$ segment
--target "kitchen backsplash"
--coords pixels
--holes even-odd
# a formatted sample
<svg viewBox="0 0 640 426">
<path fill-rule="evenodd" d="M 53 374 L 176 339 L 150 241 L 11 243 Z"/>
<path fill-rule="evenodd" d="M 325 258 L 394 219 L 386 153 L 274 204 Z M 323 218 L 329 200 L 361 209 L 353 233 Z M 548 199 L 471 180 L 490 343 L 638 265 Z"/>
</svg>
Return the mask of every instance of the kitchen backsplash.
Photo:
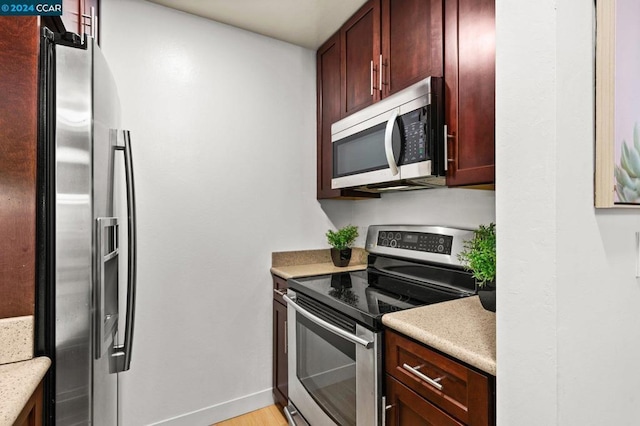
<svg viewBox="0 0 640 426">
<path fill-rule="evenodd" d="M 324 211 L 337 228 L 349 223 L 360 227 L 360 235 L 355 244 L 363 247 L 368 225 L 375 224 L 408 224 L 445 225 L 466 228 L 474 228 L 481 224 L 495 222 L 495 191 L 452 188 L 444 188 L 384 194 L 379 199 L 351 201 L 339 200 L 325 200 L 321 202 Z"/>
</svg>

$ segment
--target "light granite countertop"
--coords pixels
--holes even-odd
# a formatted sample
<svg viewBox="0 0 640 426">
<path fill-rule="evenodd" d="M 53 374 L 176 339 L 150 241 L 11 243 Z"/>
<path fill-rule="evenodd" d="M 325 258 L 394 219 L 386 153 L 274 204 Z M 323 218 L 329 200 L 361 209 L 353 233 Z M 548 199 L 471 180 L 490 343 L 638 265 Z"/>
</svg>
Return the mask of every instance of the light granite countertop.
<svg viewBox="0 0 640 426">
<path fill-rule="evenodd" d="M 28 360 L 0 365 L 0 426 L 12 426 L 47 371 L 51 363 L 48 357 L 39 357 Z"/>
<path fill-rule="evenodd" d="M 20 317 L 0 318 L 0 364 L 10 363 L 27 360 L 33 358 L 33 351 L 34 341 L 33 337 L 34 331 L 34 316 L 22 316 Z"/>
<path fill-rule="evenodd" d="M 49 368 L 51 363 L 50 359 L 46 357 L 33 358 L 34 336 L 33 338 L 34 320 L 33 315 L 0 319 L 0 426 L 12 426 Z"/>
<path fill-rule="evenodd" d="M 352 257 L 349 265 L 345 267 L 338 267 L 334 266 L 331 260 L 329 249 L 309 250 L 286 252 L 276 252 L 272 253 L 272 264 L 271 271 L 273 274 L 285 279 L 303 277 L 308 276 L 321 275 L 362 270 L 366 269 L 367 252 L 360 248 L 353 248 Z"/>
<path fill-rule="evenodd" d="M 344 272 L 348 272 L 366 269 L 367 265 L 363 264 L 349 265 L 345 267 L 336 267 L 330 261 L 329 263 L 318 263 L 312 264 L 277 267 L 272 267 L 271 271 L 273 274 L 285 279 L 305 277 L 306 276 L 323 275 Z"/>
<path fill-rule="evenodd" d="M 492 375 L 496 376 L 496 338 L 495 313 L 485 310 L 480 303 L 478 295 L 450 301 L 416 308 L 392 313 L 384 315 L 382 319 L 384 325 L 416 340 L 441 351 L 470 365 Z"/>
<path fill-rule="evenodd" d="M 51 360 L 45 356 L 23 361 L 0 365 L 0 426 L 11 426 L 16 420 L 24 407 L 51 365 Z"/>
</svg>

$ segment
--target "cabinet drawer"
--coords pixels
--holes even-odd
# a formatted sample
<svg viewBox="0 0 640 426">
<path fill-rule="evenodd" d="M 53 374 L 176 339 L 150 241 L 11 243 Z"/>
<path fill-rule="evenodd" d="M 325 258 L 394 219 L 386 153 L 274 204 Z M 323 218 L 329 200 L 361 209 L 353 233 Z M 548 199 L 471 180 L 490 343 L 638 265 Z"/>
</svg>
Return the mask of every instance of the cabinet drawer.
<svg viewBox="0 0 640 426">
<path fill-rule="evenodd" d="M 386 420 L 385 425 L 390 426 L 415 425 L 454 426 L 463 426 L 463 424 L 453 418 L 396 380 L 391 375 L 386 375 L 386 379 L 387 399 L 386 403 L 389 408 L 386 412 Z"/>
<path fill-rule="evenodd" d="M 420 344 L 406 338 L 394 332 L 387 330 L 385 334 L 386 344 L 386 372 L 424 398 L 428 400 L 465 424 L 474 425 L 488 425 L 490 409 L 489 396 L 491 391 L 489 378 L 463 365 Z"/>
<path fill-rule="evenodd" d="M 280 277 L 272 274 L 273 282 L 273 293 L 274 299 L 281 303 L 286 305 L 286 303 L 282 297 L 281 293 L 286 293 L 287 288 L 288 288 L 286 279 Z"/>
</svg>

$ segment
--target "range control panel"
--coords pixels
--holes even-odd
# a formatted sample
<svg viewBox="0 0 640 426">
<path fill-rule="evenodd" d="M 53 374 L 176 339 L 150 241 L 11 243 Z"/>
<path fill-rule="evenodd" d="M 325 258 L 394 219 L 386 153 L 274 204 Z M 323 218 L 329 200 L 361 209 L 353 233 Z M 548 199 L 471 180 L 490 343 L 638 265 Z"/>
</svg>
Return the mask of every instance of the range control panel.
<svg viewBox="0 0 640 426">
<path fill-rule="evenodd" d="M 451 255 L 453 242 L 453 236 L 448 235 L 420 232 L 396 231 L 390 230 L 380 230 L 378 233 L 377 244 L 378 246 L 434 253 L 447 255 Z"/>
</svg>

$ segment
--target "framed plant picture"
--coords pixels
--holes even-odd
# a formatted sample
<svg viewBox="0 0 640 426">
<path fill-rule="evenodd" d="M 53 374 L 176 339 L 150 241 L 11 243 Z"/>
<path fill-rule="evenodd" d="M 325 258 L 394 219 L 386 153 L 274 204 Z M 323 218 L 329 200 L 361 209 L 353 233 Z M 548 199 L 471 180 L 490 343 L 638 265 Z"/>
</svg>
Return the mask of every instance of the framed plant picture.
<svg viewBox="0 0 640 426">
<path fill-rule="evenodd" d="M 595 164 L 595 207 L 640 207 L 640 49 L 640 26 L 637 21 L 640 16 L 640 0 L 596 0 L 596 141 Z"/>
</svg>

